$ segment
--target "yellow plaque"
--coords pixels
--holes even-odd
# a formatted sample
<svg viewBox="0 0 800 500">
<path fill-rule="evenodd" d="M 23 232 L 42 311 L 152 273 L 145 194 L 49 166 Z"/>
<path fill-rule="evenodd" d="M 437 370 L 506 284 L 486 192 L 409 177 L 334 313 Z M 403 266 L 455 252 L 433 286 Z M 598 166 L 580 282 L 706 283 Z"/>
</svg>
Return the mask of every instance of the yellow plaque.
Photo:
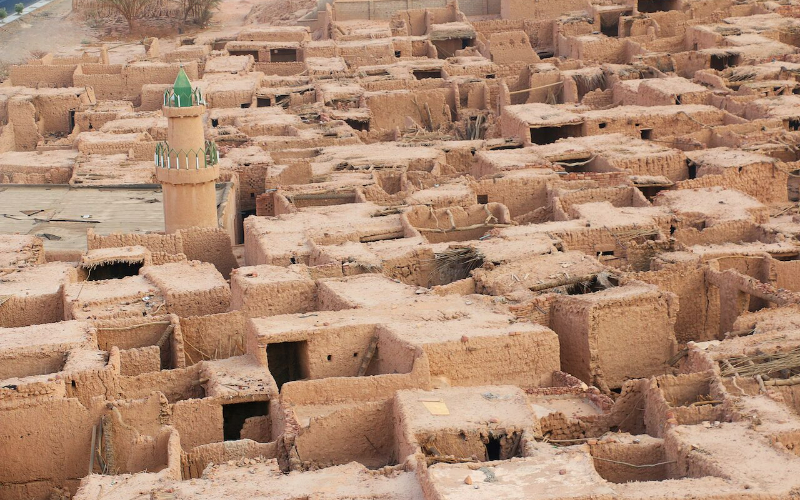
<svg viewBox="0 0 800 500">
<path fill-rule="evenodd" d="M 450 414 L 449 410 L 446 405 L 443 401 L 439 400 L 440 401 L 422 401 L 423 404 L 428 410 L 432 415 L 448 415 Z"/>
</svg>

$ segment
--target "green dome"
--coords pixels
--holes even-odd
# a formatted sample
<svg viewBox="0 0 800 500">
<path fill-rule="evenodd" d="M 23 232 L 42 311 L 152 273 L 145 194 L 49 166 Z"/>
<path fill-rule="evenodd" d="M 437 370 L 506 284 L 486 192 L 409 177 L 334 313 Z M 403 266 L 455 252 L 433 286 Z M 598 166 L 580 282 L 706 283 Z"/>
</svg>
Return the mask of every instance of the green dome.
<svg viewBox="0 0 800 500">
<path fill-rule="evenodd" d="M 193 90 L 190 81 L 183 68 L 181 67 L 173 86 L 174 95 L 179 96 L 179 107 L 188 107 L 192 106 L 192 94 Z"/>
</svg>

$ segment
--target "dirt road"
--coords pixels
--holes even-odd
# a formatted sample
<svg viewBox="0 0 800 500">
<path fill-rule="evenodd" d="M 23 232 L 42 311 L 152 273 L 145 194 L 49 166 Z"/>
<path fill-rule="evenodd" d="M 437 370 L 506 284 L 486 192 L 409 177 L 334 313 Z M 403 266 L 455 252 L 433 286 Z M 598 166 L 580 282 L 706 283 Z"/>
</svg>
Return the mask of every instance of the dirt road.
<svg viewBox="0 0 800 500">
<path fill-rule="evenodd" d="M 33 13 L 26 15 L 20 20 L 0 28 L 0 62 L 15 63 L 27 59 L 32 51 L 58 52 L 63 51 L 73 52 L 81 47 L 82 43 L 94 42 L 96 38 L 89 27 L 77 22 L 70 15 L 72 8 L 71 0 L 57 0 Z"/>
</svg>

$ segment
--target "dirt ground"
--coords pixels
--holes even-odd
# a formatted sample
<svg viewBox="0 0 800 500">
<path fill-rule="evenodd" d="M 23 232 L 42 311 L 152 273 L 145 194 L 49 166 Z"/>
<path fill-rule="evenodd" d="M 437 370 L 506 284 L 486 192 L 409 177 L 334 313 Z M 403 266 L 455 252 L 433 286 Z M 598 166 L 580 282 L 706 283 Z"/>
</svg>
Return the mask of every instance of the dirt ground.
<svg viewBox="0 0 800 500">
<path fill-rule="evenodd" d="M 0 28 L 0 74 L 3 66 L 21 62 L 38 53 L 49 52 L 65 54 L 78 53 L 88 45 L 107 40 L 118 42 L 111 45 L 112 60 L 115 52 L 129 52 L 118 41 L 137 42 L 148 36 L 158 36 L 162 41 L 162 51 L 170 46 L 182 34 L 189 34 L 200 29 L 191 27 L 179 29 L 160 20 L 155 23 L 149 23 L 145 20 L 139 21 L 136 33 L 128 33 L 127 26 L 120 20 L 111 20 L 92 27 L 72 13 L 72 0 L 56 0 L 47 6 L 23 17 L 20 21 Z M 224 32 L 237 29 L 243 25 L 254 22 L 285 24 L 303 15 L 316 4 L 316 0 L 223 0 L 205 32 Z"/>
<path fill-rule="evenodd" d="M 70 16 L 72 9 L 71 0 L 56 0 L 45 7 L 25 16 L 18 21 L 0 28 L 0 63 L 15 63 L 20 62 L 30 57 L 32 52 L 42 51 L 49 52 L 74 51 L 84 44 L 96 41 L 97 37 L 94 30 L 76 20 L 74 16 Z"/>
</svg>

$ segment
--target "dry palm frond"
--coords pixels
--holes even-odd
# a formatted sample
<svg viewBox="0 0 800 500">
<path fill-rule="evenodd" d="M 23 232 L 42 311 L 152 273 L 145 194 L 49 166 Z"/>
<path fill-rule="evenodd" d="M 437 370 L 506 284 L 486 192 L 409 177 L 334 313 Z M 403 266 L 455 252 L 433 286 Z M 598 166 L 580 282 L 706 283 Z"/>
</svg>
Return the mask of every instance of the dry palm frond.
<svg viewBox="0 0 800 500">
<path fill-rule="evenodd" d="M 744 70 L 746 71 L 740 71 L 734 72 L 726 79 L 730 82 L 738 82 L 747 81 L 755 78 L 756 74 L 755 72 Z"/>
<path fill-rule="evenodd" d="M 378 210 L 370 215 L 373 217 L 381 217 L 391 215 L 396 215 L 402 213 L 404 207 L 398 206 L 391 206 Z"/>
<path fill-rule="evenodd" d="M 783 27 L 783 28 L 778 31 L 781 33 L 790 34 L 797 35 L 795 34 L 800 34 L 800 26 L 796 25 L 788 25 Z"/>
<path fill-rule="evenodd" d="M 578 92 L 581 96 L 591 91 L 598 89 L 604 90 L 606 85 L 606 80 L 604 72 L 598 72 L 587 76 L 579 74 L 571 76 L 577 85 Z"/>
<path fill-rule="evenodd" d="M 486 124 L 484 115 L 481 114 L 476 116 L 474 120 L 468 119 L 465 128 L 465 138 L 468 140 L 477 140 L 483 138 L 486 130 Z"/>
<path fill-rule="evenodd" d="M 613 231 L 613 235 L 618 238 L 627 240 L 629 239 L 633 239 L 638 237 L 651 236 L 659 234 L 659 230 L 656 228 L 636 228 L 636 229 L 617 231 Z"/>
<path fill-rule="evenodd" d="M 617 72 L 618 77 L 622 80 L 635 79 L 643 79 L 644 77 L 642 70 L 638 68 L 632 67 L 626 67 Z"/>
<path fill-rule="evenodd" d="M 796 348 L 790 351 L 783 352 L 755 354 L 751 356 L 740 356 L 721 361 L 721 376 L 727 376 L 737 375 L 744 377 L 759 375 L 765 375 L 776 372 L 789 371 L 793 369 L 800 368 L 800 348 Z"/>
<path fill-rule="evenodd" d="M 741 35 L 742 31 L 740 28 L 732 26 L 719 26 L 713 29 L 724 36 L 732 36 Z"/>
<path fill-rule="evenodd" d="M 434 254 L 434 260 L 435 272 L 438 276 L 441 283 L 448 283 L 466 278 L 470 275 L 471 271 L 483 265 L 484 260 L 484 256 L 480 251 L 473 247 L 465 246 L 467 247 L 451 247 L 442 252 L 438 252 Z"/>
<path fill-rule="evenodd" d="M 657 70 L 663 73 L 670 73 L 675 71 L 674 67 L 674 63 L 672 58 L 658 58 L 655 62 L 655 66 Z"/>
</svg>

